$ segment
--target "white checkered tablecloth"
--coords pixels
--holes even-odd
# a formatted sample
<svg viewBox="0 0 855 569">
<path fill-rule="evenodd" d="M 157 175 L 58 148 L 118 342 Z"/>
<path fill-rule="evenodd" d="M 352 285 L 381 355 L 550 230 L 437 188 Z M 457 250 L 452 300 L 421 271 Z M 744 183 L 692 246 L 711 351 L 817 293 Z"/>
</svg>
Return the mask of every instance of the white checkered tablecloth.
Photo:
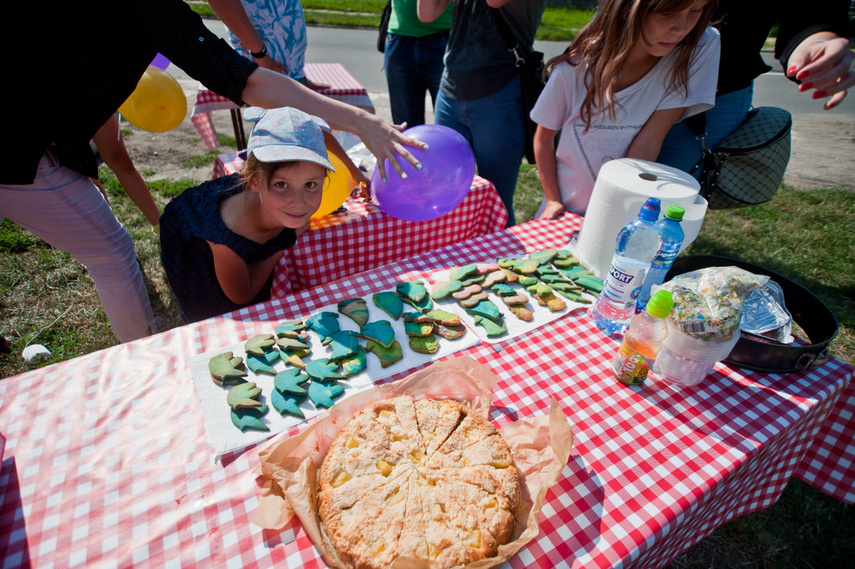
<svg viewBox="0 0 855 569">
<path fill-rule="evenodd" d="M 257 446 L 213 461 L 188 365 L 191 356 L 242 341 L 284 319 L 304 317 L 337 300 L 391 288 L 396 282 L 428 277 L 434 270 L 562 245 L 580 226 L 580 219 L 566 214 L 561 220 L 533 222 L 430 252 L 246 309 L 0 381 L 0 430 L 8 440 L 0 474 L 0 555 L 6 566 L 59 567 L 320 567 L 326 566 L 299 523 L 293 521 L 281 531 L 262 530 L 252 524 L 259 488 Z M 619 343 L 598 333 L 584 310 L 571 313 L 529 334 L 496 345 L 478 344 L 459 353 L 474 357 L 499 375 L 490 415 L 496 423 L 548 412 L 550 397 L 557 397 L 574 428 L 575 442 L 568 464 L 545 500 L 540 535 L 510 560 L 506 567 L 659 567 L 730 519 L 772 505 L 794 473 L 809 472 L 815 484 L 851 503 L 855 500 L 855 471 L 851 446 L 854 369 L 835 358 L 808 372 L 769 376 L 716 364 L 714 373 L 696 388 L 676 391 L 655 380 L 642 388 L 623 387 L 607 370 Z"/>
<path fill-rule="evenodd" d="M 319 93 L 374 113 L 374 107 L 364 86 L 340 63 L 306 63 L 304 68 L 307 78 L 318 84 L 326 84 L 330 87 L 317 91 Z M 220 143 L 210 113 L 214 111 L 235 109 L 240 108 L 230 100 L 215 93 L 200 85 L 197 92 L 197 96 L 191 116 L 191 122 L 208 150 L 213 150 L 219 147 Z"/>
</svg>

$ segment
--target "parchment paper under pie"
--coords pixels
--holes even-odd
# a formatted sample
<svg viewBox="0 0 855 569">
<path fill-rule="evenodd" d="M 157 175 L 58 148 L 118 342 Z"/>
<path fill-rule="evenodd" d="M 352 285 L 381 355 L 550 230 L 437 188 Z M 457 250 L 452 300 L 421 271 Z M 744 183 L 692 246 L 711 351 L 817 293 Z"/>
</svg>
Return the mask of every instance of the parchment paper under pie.
<svg viewBox="0 0 855 569">
<path fill-rule="evenodd" d="M 263 484 L 254 523 L 264 529 L 281 529 L 295 514 L 330 566 L 347 568 L 327 544 L 320 525 L 317 509 L 317 475 L 330 444 L 340 429 L 360 410 L 375 401 L 407 394 L 414 398 L 454 399 L 470 406 L 478 412 L 488 415 L 494 386 L 498 377 L 469 356 L 465 356 L 431 365 L 399 381 L 378 386 L 357 394 L 340 403 L 320 417 L 299 435 L 273 443 L 259 452 Z M 539 533 L 538 515 L 549 487 L 556 482 L 569 457 L 573 439 L 572 430 L 557 400 L 553 399 L 549 414 L 526 418 L 502 425 L 499 430 L 509 446 L 520 474 L 522 490 L 522 501 L 512 541 L 499 547 L 498 556 L 469 564 L 474 568 L 494 567 L 502 564 Z M 434 563 L 399 559 L 392 567 L 431 567 Z"/>
</svg>

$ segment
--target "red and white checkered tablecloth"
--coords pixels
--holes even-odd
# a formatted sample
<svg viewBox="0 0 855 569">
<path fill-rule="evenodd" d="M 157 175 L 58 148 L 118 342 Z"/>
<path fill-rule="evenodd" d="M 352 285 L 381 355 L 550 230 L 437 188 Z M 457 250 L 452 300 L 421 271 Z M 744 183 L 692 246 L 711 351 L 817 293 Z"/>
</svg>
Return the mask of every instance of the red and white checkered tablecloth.
<svg viewBox="0 0 855 569">
<path fill-rule="evenodd" d="M 374 107 L 364 86 L 340 63 L 307 63 L 304 67 L 306 77 L 316 83 L 330 85 L 327 89 L 318 90 L 319 93 L 374 113 Z M 200 85 L 198 89 L 196 99 L 191 116 L 191 121 L 208 150 L 213 150 L 219 147 L 220 143 L 210 113 L 214 111 L 235 109 L 240 108 L 230 100 Z"/>
<path fill-rule="evenodd" d="M 6 457 L 0 470 L 0 555 L 6 566 L 119 567 L 322 567 L 326 566 L 299 523 L 294 520 L 281 531 L 262 530 L 252 524 L 259 490 L 256 446 L 213 461 L 188 365 L 190 356 L 242 341 L 284 319 L 304 317 L 337 300 L 390 288 L 395 282 L 427 277 L 437 269 L 563 245 L 582 220 L 567 214 L 559 221 L 536 221 L 403 260 L 266 303 L 0 381 L 0 431 L 7 437 Z M 619 343 L 597 331 L 584 311 L 575 311 L 529 334 L 495 345 L 478 344 L 461 352 L 477 359 L 498 375 L 490 416 L 497 423 L 548 412 L 550 397 L 558 398 L 573 427 L 576 442 L 567 465 L 544 503 L 540 535 L 510 560 L 506 567 L 659 567 L 727 521 L 775 503 L 793 473 L 810 471 L 814 483 L 851 503 L 855 500 L 851 415 L 853 368 L 835 359 L 809 371 L 785 375 L 764 375 L 717 364 L 712 375 L 696 388 L 675 390 L 655 380 L 640 388 L 624 388 L 607 370 Z"/>
</svg>

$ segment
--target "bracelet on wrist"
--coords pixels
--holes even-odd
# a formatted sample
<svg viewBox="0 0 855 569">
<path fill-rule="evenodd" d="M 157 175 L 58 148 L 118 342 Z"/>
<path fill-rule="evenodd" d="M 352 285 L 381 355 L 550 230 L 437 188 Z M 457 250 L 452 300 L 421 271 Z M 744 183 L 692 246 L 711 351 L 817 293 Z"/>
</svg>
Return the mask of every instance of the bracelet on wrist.
<svg viewBox="0 0 855 569">
<path fill-rule="evenodd" d="M 261 50 L 257 52 L 250 52 L 252 57 L 255 59 L 260 59 L 266 56 L 267 55 L 267 51 L 266 46 L 263 46 Z"/>
</svg>

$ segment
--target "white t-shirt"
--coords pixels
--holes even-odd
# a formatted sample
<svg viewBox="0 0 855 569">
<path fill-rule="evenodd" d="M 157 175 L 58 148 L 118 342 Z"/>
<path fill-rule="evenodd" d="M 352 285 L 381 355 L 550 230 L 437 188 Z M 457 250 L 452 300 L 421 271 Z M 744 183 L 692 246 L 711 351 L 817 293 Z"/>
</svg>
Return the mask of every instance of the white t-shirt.
<svg viewBox="0 0 855 569">
<path fill-rule="evenodd" d="M 585 76 L 586 67 L 561 63 L 555 66 L 545 87 L 530 114 L 533 121 L 551 130 L 562 130 L 556 153 L 557 177 L 562 201 L 565 209 L 581 215 L 585 214 L 599 170 L 603 164 L 611 160 L 625 157 L 631 142 L 653 113 L 658 110 L 687 107 L 679 120 L 710 109 L 714 105 L 720 52 L 719 32 L 709 26 L 701 38 L 690 63 L 687 89 L 667 89 L 670 71 L 678 55 L 676 50 L 661 58 L 648 73 L 634 84 L 616 93 L 615 97 L 618 103 L 614 121 L 606 113 L 585 132 L 585 124 L 580 115 L 580 109 L 586 95 Z M 545 206 L 545 199 L 538 212 L 542 212 Z"/>
</svg>

